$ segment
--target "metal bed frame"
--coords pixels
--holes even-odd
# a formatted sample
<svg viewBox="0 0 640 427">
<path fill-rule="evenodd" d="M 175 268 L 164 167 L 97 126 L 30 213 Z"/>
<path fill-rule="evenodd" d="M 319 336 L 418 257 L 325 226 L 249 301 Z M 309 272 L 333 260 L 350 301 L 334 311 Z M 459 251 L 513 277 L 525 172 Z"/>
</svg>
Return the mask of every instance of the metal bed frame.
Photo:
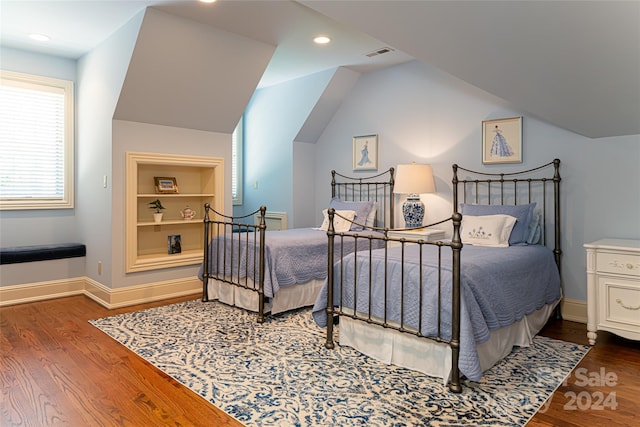
<svg viewBox="0 0 640 427">
<path fill-rule="evenodd" d="M 395 170 L 393 167 L 379 174 L 366 177 L 351 177 L 340 174 L 333 170 L 331 172 L 331 194 L 332 198 L 338 198 L 342 200 L 353 201 L 373 201 L 377 202 L 376 224 L 382 224 L 381 228 L 388 227 L 393 227 L 395 207 L 393 201 L 393 192 L 395 181 Z M 380 178 L 387 175 L 386 181 Z M 342 181 L 337 181 L 336 177 L 342 178 Z M 353 222 L 359 225 L 365 226 L 366 225 Z"/>
<path fill-rule="evenodd" d="M 257 323 L 265 322 L 265 307 L 266 297 L 264 292 L 265 270 L 265 247 L 266 243 L 265 233 L 267 228 L 265 218 L 267 209 L 264 205 L 252 213 L 242 216 L 228 216 L 216 211 L 208 204 L 204 204 L 204 248 L 202 281 L 203 285 L 202 302 L 210 301 L 208 290 L 209 279 L 258 293 Z M 331 196 L 346 201 L 367 201 L 372 200 L 377 202 L 376 222 L 382 224 L 393 223 L 394 213 L 393 193 L 394 177 L 394 167 L 377 175 L 363 177 L 349 177 L 331 170 Z M 216 254 L 224 254 L 221 260 L 219 255 L 212 261 L 209 248 L 212 243 L 216 245 Z M 247 272 L 245 277 L 233 277 L 234 268 Z M 231 275 L 224 274 L 228 266 L 231 266 Z M 255 224 L 254 216 L 259 213 L 259 223 Z M 241 255 L 240 250 L 244 246 L 247 251 Z M 258 278 L 251 283 L 251 277 Z M 241 259 L 245 260 L 242 266 Z"/>
<path fill-rule="evenodd" d="M 203 289 L 202 302 L 210 301 L 208 291 L 208 280 L 213 279 L 245 289 L 257 292 L 259 297 L 257 323 L 263 323 L 265 318 L 264 311 L 265 296 L 264 291 L 264 280 L 265 266 L 264 262 L 266 225 L 265 218 L 267 208 L 263 205 L 257 210 L 247 215 L 241 216 L 228 216 L 218 212 L 206 202 L 204 217 L 204 238 L 205 246 L 203 260 Z M 216 254 L 222 253 L 222 267 L 217 261 L 212 267 L 209 247 L 213 241 L 217 246 Z M 253 272 L 253 275 L 248 274 L 243 278 L 233 276 L 234 266 L 248 272 Z M 241 265 L 241 257 L 239 252 L 244 239 L 246 251 L 245 266 Z M 258 212 L 260 220 L 258 226 L 243 219 L 250 217 L 253 218 Z M 225 267 L 227 263 L 227 253 L 230 258 L 228 263 L 231 267 L 231 276 L 225 275 Z M 249 284 L 250 277 L 258 277 L 257 286 Z M 231 245 L 230 250 L 227 252 L 227 245 Z M 253 251 L 252 257 L 248 252 Z M 232 235 L 228 239 L 227 235 Z M 215 257 L 219 260 L 219 256 Z"/>
<path fill-rule="evenodd" d="M 383 233 L 384 237 L 358 237 L 348 233 L 336 233 L 333 224 L 334 217 L 339 215 L 333 210 L 329 211 L 330 223 L 328 233 L 327 294 L 327 323 L 325 347 L 331 349 L 335 347 L 333 334 L 334 326 L 340 316 L 345 316 L 371 324 L 447 344 L 451 347 L 452 366 L 448 386 L 452 392 L 460 393 L 462 389 L 461 376 L 459 368 L 460 342 L 460 279 L 462 243 L 460 233 L 462 216 L 458 211 L 460 207 L 459 201 L 465 202 L 472 199 L 474 203 L 499 204 L 499 205 L 538 202 L 542 203 L 542 244 L 547 244 L 547 216 L 551 204 L 554 228 L 553 251 L 556 264 L 560 273 L 560 191 L 559 159 L 555 160 L 539 167 L 519 172 L 507 173 L 491 173 L 474 171 L 453 165 L 453 213 L 451 217 L 419 228 L 424 228 L 451 223 L 452 229 L 452 238 L 448 241 L 429 242 L 423 241 L 409 242 L 402 238 L 389 238 L 387 228 L 372 228 Z M 436 246 L 438 255 L 438 317 L 437 334 L 433 336 L 422 336 L 422 292 L 420 291 L 420 309 L 418 328 L 406 326 L 403 318 L 399 323 L 390 323 L 386 317 L 387 310 L 385 305 L 385 318 L 381 319 L 373 316 L 370 308 L 368 313 L 358 313 L 357 306 L 345 311 L 340 304 L 334 307 L 334 267 L 342 268 L 342 261 L 346 254 L 340 253 L 337 258 L 334 249 L 336 239 L 348 238 L 364 239 L 363 248 L 358 252 L 369 255 L 369 265 L 371 265 L 372 250 L 371 239 L 384 239 L 384 261 L 386 270 L 388 260 L 386 252 L 391 241 L 402 246 L 401 262 L 404 267 L 404 248 L 408 243 L 420 245 L 420 257 L 424 246 Z M 451 312 L 452 318 L 451 338 L 447 339 L 442 336 L 440 323 L 441 301 L 441 286 L 444 273 L 441 268 L 443 250 L 452 250 L 451 290 L 452 304 Z M 342 273 L 337 292 L 342 296 L 344 274 Z M 369 273 L 369 295 L 372 295 L 372 274 Z M 458 176 L 462 170 L 472 176 L 462 179 Z M 548 202 L 549 192 L 546 188 L 552 184 L 552 198 Z M 553 165 L 553 176 L 543 175 Z M 404 290 L 399 302 L 404 307 Z M 419 281 L 422 282 L 422 268 Z M 560 311 L 556 307 L 556 315 Z"/>
</svg>

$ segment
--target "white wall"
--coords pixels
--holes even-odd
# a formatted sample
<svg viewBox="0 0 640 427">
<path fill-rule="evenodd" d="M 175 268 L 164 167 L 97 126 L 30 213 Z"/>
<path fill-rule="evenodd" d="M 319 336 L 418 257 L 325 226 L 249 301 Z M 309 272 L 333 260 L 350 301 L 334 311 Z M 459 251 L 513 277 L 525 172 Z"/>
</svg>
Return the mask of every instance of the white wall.
<svg viewBox="0 0 640 427">
<path fill-rule="evenodd" d="M 584 243 L 605 237 L 640 238 L 640 135 L 593 140 L 547 124 L 511 107 L 501 100 L 421 62 L 415 61 L 385 69 L 363 74 L 317 142 L 316 153 L 316 222 L 320 220 L 322 210 L 330 199 L 330 169 L 349 175 L 367 175 L 371 173 L 352 173 L 351 139 L 355 135 L 379 134 L 379 172 L 401 163 L 415 162 L 432 164 L 436 180 L 437 193 L 422 196 L 428 208 L 425 223 L 448 217 L 451 211 L 451 166 L 454 162 L 469 169 L 489 171 L 529 169 L 557 158 L 561 159 L 562 192 L 561 196 L 563 268 L 566 296 L 571 299 L 586 300 L 586 284 Z M 523 115 L 523 163 L 514 165 L 481 165 L 481 122 L 485 120 Z"/>
</svg>

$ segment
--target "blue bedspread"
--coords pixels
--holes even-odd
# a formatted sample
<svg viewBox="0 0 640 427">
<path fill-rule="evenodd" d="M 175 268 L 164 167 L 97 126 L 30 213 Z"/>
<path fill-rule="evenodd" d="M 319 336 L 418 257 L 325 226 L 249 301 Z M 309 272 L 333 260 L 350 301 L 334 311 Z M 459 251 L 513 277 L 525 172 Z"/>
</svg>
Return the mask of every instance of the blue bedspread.
<svg viewBox="0 0 640 427">
<path fill-rule="evenodd" d="M 327 272 L 327 232 L 314 228 L 299 228 L 285 230 L 265 232 L 265 271 L 264 292 L 266 297 L 274 297 L 280 288 L 308 282 L 312 280 L 325 280 Z M 218 238 L 213 239 L 210 245 L 210 273 L 215 274 L 215 259 L 218 254 L 218 273 L 227 276 L 233 275 L 234 279 L 242 279 L 248 277 L 257 282 L 257 265 L 254 270 L 254 258 L 260 255 L 253 249 L 259 244 L 259 233 L 250 233 L 247 240 L 247 233 L 232 233 L 226 235 L 226 245 L 218 244 Z M 354 250 L 355 238 L 345 238 L 344 249 L 346 253 Z M 358 248 L 361 249 L 369 246 L 369 239 L 358 239 Z M 340 239 L 336 237 L 336 251 L 340 248 Z M 203 275 L 203 266 L 201 266 L 199 276 L 202 281 Z M 247 244 L 251 247 L 247 254 L 246 248 Z M 368 233 L 363 232 L 358 234 L 362 236 Z M 381 241 L 373 241 L 380 245 Z M 227 251 L 224 255 L 222 247 Z"/>
<path fill-rule="evenodd" d="M 466 244 L 461 253 L 461 343 L 459 364 L 461 372 L 471 380 L 477 381 L 483 376 L 475 346 L 488 340 L 491 330 L 510 325 L 547 304 L 557 301 L 560 297 L 560 279 L 552 251 L 542 245 L 514 246 L 503 248 L 476 247 Z M 400 323 L 401 274 L 404 269 L 404 297 L 405 305 L 402 317 L 406 326 L 418 329 L 419 290 L 416 285 L 419 281 L 420 263 L 418 257 L 419 245 L 410 245 L 405 248 L 405 265 L 403 270 L 400 261 L 400 248 L 392 248 L 388 250 L 386 319 Z M 426 245 L 423 249 L 422 318 L 422 335 L 437 336 L 437 282 L 438 272 L 435 246 Z M 384 280 L 385 274 L 384 251 L 375 251 L 371 270 L 376 282 L 372 297 L 372 315 L 380 318 L 384 317 Z M 369 312 L 369 267 L 368 254 L 357 253 L 357 295 L 355 311 Z M 441 336 L 448 340 L 451 335 L 451 275 L 442 273 Z M 342 306 L 354 308 L 354 254 L 345 257 L 342 269 L 345 273 L 342 295 Z M 313 317 L 318 325 L 326 327 L 326 282 L 313 309 Z M 334 272 L 334 305 L 340 305 L 340 296 L 337 291 L 340 281 L 340 269 L 337 263 Z M 443 248 L 442 271 L 451 272 L 451 249 Z"/>
</svg>

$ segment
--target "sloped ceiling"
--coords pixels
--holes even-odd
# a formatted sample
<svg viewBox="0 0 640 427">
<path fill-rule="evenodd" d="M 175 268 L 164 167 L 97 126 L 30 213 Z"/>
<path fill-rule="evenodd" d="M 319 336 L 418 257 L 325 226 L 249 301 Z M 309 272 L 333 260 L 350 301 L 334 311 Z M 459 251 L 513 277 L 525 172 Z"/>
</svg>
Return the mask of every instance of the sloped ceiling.
<svg viewBox="0 0 640 427">
<path fill-rule="evenodd" d="M 48 1 L 0 0 L 0 42 L 5 46 L 76 58 L 92 48 L 143 8 L 150 6 L 277 47 L 264 75 L 264 83 L 285 81 L 287 77 L 297 77 L 341 66 L 360 72 L 415 57 L 511 103 L 514 109 L 591 138 L 640 134 L 640 1 L 487 1 L 385 0 L 381 1 L 265 0 L 220 1 L 206 7 L 196 1 L 154 0 L 80 1 L 66 0 Z M 334 43 L 320 50 L 307 44 L 310 33 L 326 31 L 334 35 Z M 366 62 L 362 61 L 363 53 L 385 46 L 395 47 L 394 58 L 383 55 Z M 47 46 L 34 44 L 25 35 L 35 31 L 48 33 L 53 39 Z"/>
<path fill-rule="evenodd" d="M 154 9 L 147 8 L 114 116 L 115 119 L 225 133 L 232 133 L 256 87 L 276 47 Z"/>
<path fill-rule="evenodd" d="M 357 29 L 469 83 L 508 101 L 517 108 L 555 125 L 592 138 L 640 134 L 640 1 L 467 1 L 331 1 L 301 0 L 300 2 L 352 28 Z"/>
<path fill-rule="evenodd" d="M 349 93 L 359 78 L 360 74 L 351 70 L 344 68 L 338 68 L 327 86 L 317 101 L 314 107 L 300 130 L 294 140 L 298 142 L 315 143 L 319 138 L 326 127 L 329 123 L 342 102 L 345 95 Z"/>
<path fill-rule="evenodd" d="M 277 46 L 272 59 L 260 83 L 260 87 L 269 86 L 341 66 L 347 67 L 359 72 L 365 72 L 415 59 L 401 51 L 395 51 L 381 56 L 369 57 L 365 55 L 384 46 L 380 41 L 360 31 L 356 31 L 297 2 L 288 0 L 242 0 L 240 1 L 219 1 L 206 8 L 199 2 L 164 2 L 153 7 L 162 11 Z M 320 46 L 312 43 L 312 38 L 320 34 L 326 34 L 331 36 L 333 40 L 331 44 Z"/>
</svg>

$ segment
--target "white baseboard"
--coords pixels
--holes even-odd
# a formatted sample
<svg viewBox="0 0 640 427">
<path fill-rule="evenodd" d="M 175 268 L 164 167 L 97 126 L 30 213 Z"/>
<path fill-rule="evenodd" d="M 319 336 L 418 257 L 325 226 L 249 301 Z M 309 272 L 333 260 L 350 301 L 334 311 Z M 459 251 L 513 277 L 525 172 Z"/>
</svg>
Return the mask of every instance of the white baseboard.
<svg viewBox="0 0 640 427">
<path fill-rule="evenodd" d="M 165 299 L 198 294 L 202 294 L 202 282 L 196 277 L 180 279 L 131 286 L 123 288 L 111 289 L 106 287 L 100 283 L 87 278 L 85 294 L 100 304 L 110 309 L 151 302 Z"/>
<path fill-rule="evenodd" d="M 49 299 L 83 294 L 85 287 L 85 277 L 76 277 L 78 278 L 62 279 L 58 280 L 0 287 L 0 306 L 4 306 L 39 301 Z"/>
<path fill-rule="evenodd" d="M 575 300 L 564 298 L 561 304 L 561 308 L 562 318 L 565 320 L 577 322 L 587 324 L 587 302 L 580 300 Z"/>
<path fill-rule="evenodd" d="M 111 309 L 177 297 L 200 294 L 202 290 L 202 282 L 195 277 L 130 286 L 123 288 L 111 289 L 98 282 L 86 277 L 76 278 L 0 287 L 0 306 L 5 306 L 77 295 L 85 295 L 107 308 Z"/>
</svg>

